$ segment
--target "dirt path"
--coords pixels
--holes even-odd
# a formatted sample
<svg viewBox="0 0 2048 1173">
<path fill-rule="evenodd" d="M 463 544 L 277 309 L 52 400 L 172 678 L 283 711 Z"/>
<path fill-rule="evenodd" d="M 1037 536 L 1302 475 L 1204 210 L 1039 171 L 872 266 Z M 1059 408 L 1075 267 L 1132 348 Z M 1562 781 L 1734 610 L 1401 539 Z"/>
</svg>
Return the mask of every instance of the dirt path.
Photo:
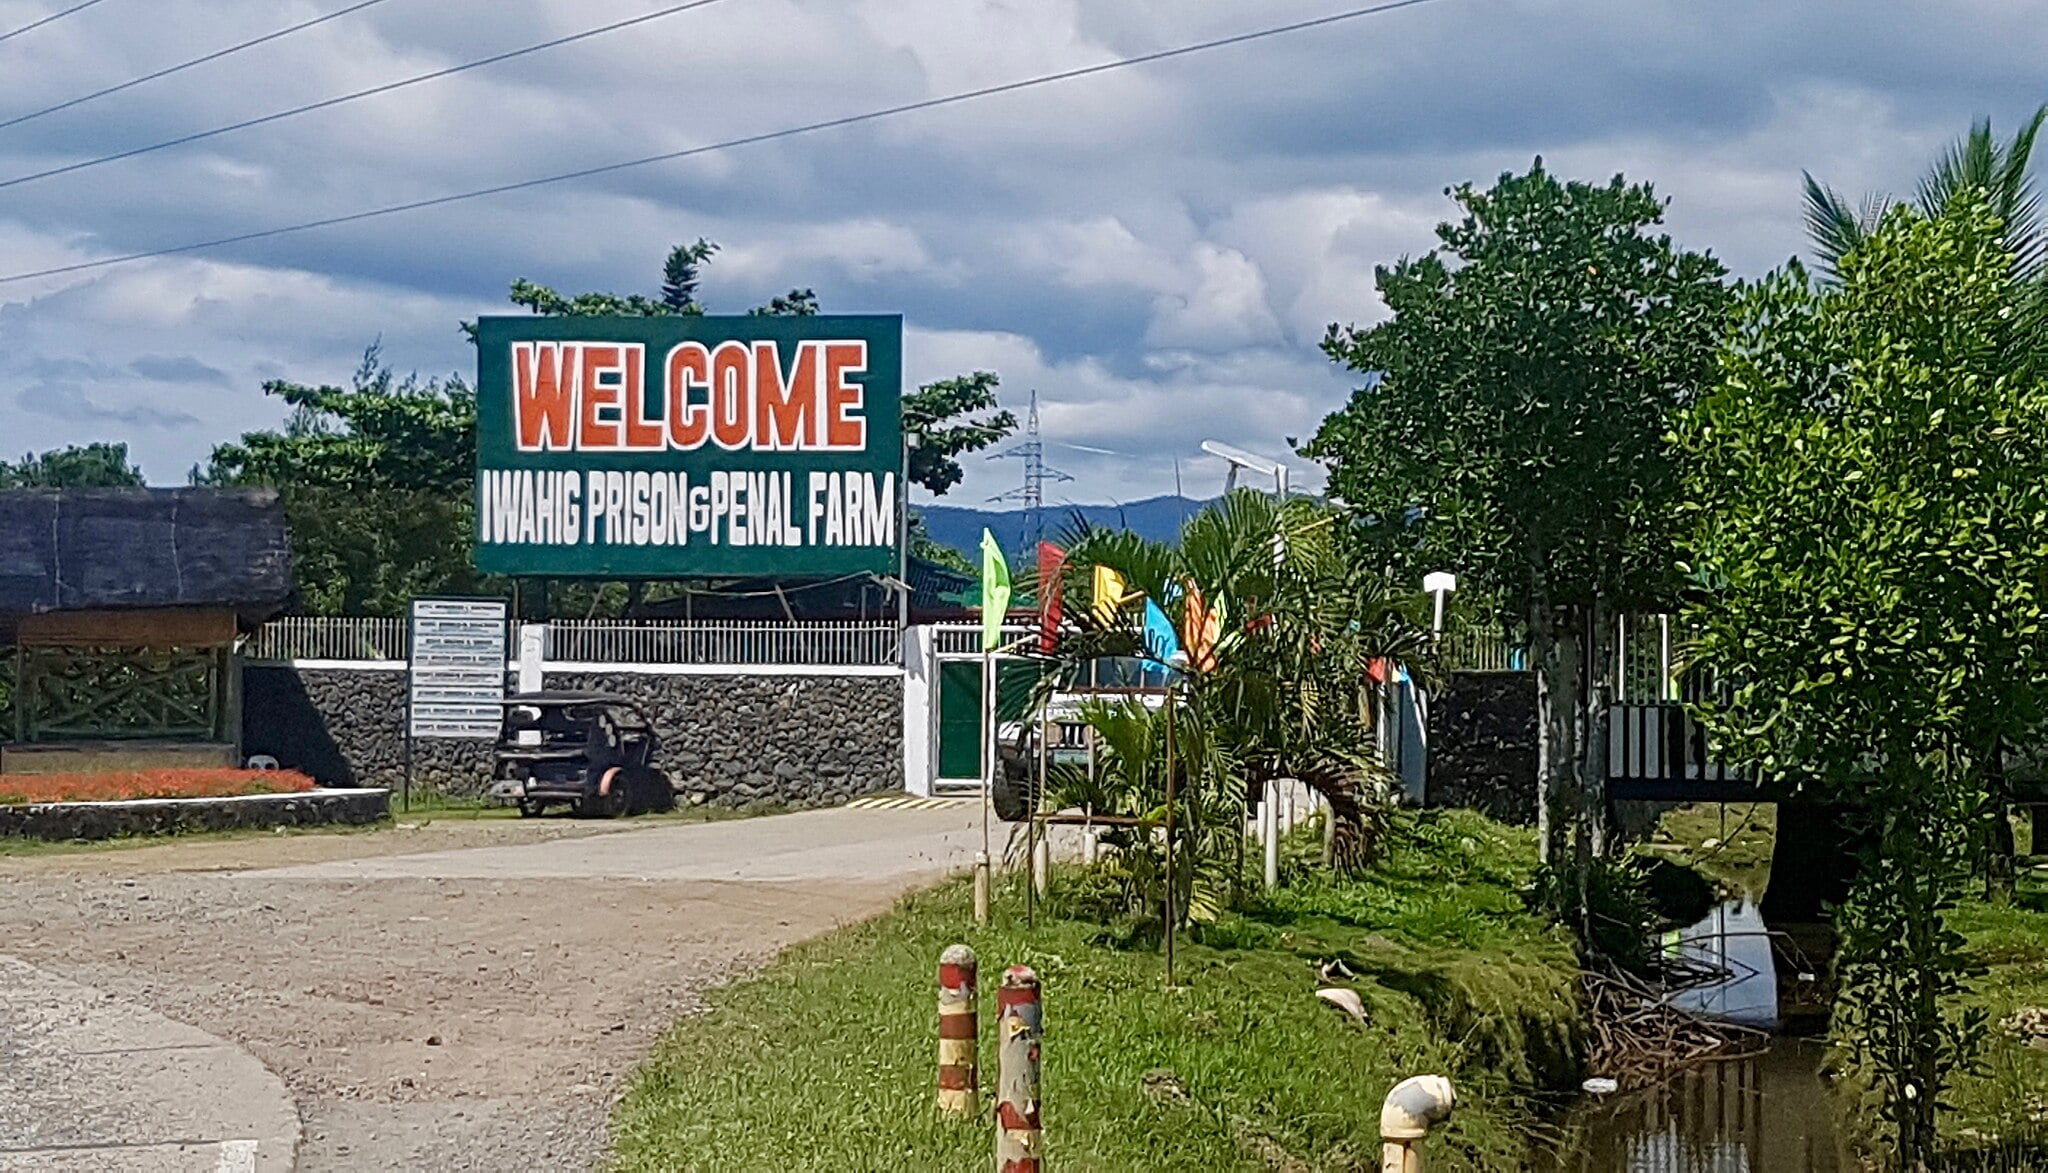
<svg viewBox="0 0 2048 1173">
<path fill-rule="evenodd" d="M 132 850 L 0 860 L 0 952 L 243 1045 L 287 1083 L 304 1121 L 300 1169 L 586 1169 L 602 1155 L 609 1108 L 624 1076 L 671 1020 L 700 1006 L 703 993 L 793 942 L 884 910 L 904 891 L 965 864 L 980 843 L 978 812 L 962 807 L 932 811 L 833 811 L 722 823 L 631 827 L 459 820 L 369 834 L 198 842 Z"/>
</svg>

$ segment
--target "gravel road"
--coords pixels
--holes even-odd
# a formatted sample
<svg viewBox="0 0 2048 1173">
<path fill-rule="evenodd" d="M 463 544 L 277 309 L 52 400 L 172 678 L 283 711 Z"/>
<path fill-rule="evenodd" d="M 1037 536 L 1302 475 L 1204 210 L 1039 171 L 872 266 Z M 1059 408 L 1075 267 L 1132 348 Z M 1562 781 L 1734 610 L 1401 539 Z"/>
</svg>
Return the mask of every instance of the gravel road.
<svg viewBox="0 0 2048 1173">
<path fill-rule="evenodd" d="M 900 894 L 966 864 L 981 842 L 978 808 L 964 805 L 932 810 L 840 810 L 706 824 L 446 819 L 371 833 L 247 838 L 0 860 L 0 952 L 241 1045 L 285 1081 L 303 1121 L 298 1167 L 307 1170 L 543 1170 L 589 1168 L 603 1156 L 608 1114 L 625 1076 L 669 1022 L 700 1007 L 704 991 L 758 965 L 786 945 L 885 910 Z"/>
</svg>

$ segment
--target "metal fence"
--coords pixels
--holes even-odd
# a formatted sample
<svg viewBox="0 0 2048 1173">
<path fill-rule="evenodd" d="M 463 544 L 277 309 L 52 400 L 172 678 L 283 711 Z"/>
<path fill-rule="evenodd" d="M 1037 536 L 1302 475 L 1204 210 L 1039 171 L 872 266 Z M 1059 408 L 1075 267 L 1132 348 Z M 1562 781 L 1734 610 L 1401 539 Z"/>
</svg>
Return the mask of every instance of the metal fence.
<svg viewBox="0 0 2048 1173">
<path fill-rule="evenodd" d="M 604 664 L 894 666 L 900 663 L 899 636 L 894 622 L 828 622 L 665 620 L 574 620 L 549 622 L 542 655 L 547 662 Z M 244 658 L 253 663 L 277 663 L 305 660 L 362 661 L 404 661 L 408 655 L 407 619 L 378 617 L 285 617 L 263 625 L 244 646 Z M 518 624 L 507 632 L 507 659 L 518 657 Z"/>
<path fill-rule="evenodd" d="M 245 659 L 255 662 L 283 662 L 297 660 L 403 661 L 408 655 L 407 620 L 402 617 L 315 617 L 300 616 L 275 619 L 261 626 L 242 649 Z"/>
<path fill-rule="evenodd" d="M 590 621 L 556 621 L 549 624 L 544 658 L 553 662 L 662 664 L 894 666 L 900 663 L 899 632 L 892 621 L 847 622 L 727 621 L 682 620 L 666 621 Z"/>
<path fill-rule="evenodd" d="M 1502 632 L 1473 629 L 1455 629 L 1443 633 L 1442 661 L 1446 668 L 1455 671 L 1480 671 L 1495 672 L 1520 670 L 1526 667 L 1518 647 Z"/>
</svg>

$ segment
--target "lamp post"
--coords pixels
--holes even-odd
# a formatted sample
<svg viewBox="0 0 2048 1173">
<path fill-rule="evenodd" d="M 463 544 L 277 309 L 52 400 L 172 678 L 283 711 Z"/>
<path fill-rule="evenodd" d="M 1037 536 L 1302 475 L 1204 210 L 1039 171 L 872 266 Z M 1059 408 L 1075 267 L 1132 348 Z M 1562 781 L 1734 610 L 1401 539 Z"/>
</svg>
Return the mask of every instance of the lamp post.
<svg viewBox="0 0 2048 1173">
<path fill-rule="evenodd" d="M 908 627 L 908 608 L 911 590 L 908 575 L 908 553 L 911 542 L 908 514 L 910 461 L 912 450 L 921 447 L 922 437 L 920 431 L 908 430 L 904 432 L 898 486 L 898 527 L 897 532 L 899 548 L 898 585 L 898 625 L 899 641 L 903 640 Z"/>
<path fill-rule="evenodd" d="M 1447 596 L 1458 588 L 1455 574 L 1448 572 L 1433 572 L 1426 575 L 1423 581 L 1423 589 L 1434 597 L 1434 611 L 1433 634 L 1440 637 L 1444 626 Z"/>
</svg>

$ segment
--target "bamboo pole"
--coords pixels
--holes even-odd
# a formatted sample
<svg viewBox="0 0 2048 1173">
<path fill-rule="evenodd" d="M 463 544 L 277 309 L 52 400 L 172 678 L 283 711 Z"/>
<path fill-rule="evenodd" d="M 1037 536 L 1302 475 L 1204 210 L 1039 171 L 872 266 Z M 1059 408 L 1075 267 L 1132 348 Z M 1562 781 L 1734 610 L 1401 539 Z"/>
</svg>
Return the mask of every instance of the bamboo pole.
<svg viewBox="0 0 2048 1173">
<path fill-rule="evenodd" d="M 1174 897 L 1175 815 L 1176 784 L 1175 777 L 1175 699 L 1173 686 L 1169 683 L 1166 699 L 1165 761 L 1166 765 L 1165 790 L 1164 901 L 1164 953 L 1166 986 L 1174 986 L 1176 916 Z"/>
</svg>

